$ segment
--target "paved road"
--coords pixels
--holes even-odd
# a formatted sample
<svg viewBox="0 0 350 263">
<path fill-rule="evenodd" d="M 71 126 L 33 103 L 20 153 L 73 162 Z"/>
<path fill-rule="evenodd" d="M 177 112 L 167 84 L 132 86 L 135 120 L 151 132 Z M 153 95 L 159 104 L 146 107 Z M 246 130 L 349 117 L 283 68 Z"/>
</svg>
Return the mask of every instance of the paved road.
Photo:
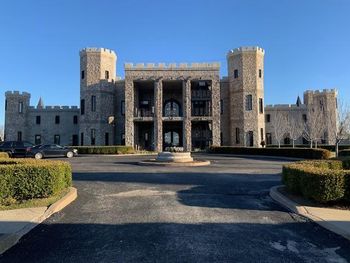
<svg viewBox="0 0 350 263">
<path fill-rule="evenodd" d="M 210 167 L 188 168 L 160 168 L 136 166 L 136 162 L 143 158 L 137 157 L 81 157 L 71 160 L 74 172 L 74 185 L 78 188 L 79 198 L 61 212 L 56 214 L 22 238 L 21 242 L 0 257 L 0 262 L 168 262 L 345 262 L 350 261 L 350 242 L 297 215 L 288 212 L 272 201 L 268 195 L 269 188 L 280 183 L 281 161 L 270 159 L 250 159 L 221 156 L 207 156 L 201 155 L 200 158 L 209 158 L 213 163 Z"/>
</svg>

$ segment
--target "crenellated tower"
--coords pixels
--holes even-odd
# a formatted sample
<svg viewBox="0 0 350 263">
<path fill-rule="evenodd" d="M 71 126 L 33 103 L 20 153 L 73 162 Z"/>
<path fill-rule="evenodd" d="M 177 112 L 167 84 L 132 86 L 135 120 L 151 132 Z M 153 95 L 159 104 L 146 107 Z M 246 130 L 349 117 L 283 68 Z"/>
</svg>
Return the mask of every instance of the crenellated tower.
<svg viewBox="0 0 350 263">
<path fill-rule="evenodd" d="M 265 51 L 259 47 L 242 47 L 230 51 L 227 55 L 228 67 L 229 94 L 230 98 L 230 129 L 231 145 L 238 146 L 249 146 L 260 147 L 265 138 L 264 101 L 264 55 Z"/>
<path fill-rule="evenodd" d="M 30 99 L 31 95 L 26 92 L 21 93 L 18 91 L 11 92 L 10 90 L 5 93 L 5 127 L 4 136 L 6 141 L 17 140 L 21 141 L 22 140 L 26 140 L 26 134 L 27 114 L 30 104 Z"/>
<path fill-rule="evenodd" d="M 116 66 L 117 56 L 113 50 L 102 48 L 85 48 L 80 51 L 80 108 L 81 112 L 80 117 L 80 145 L 110 145 L 115 143 L 115 100 L 116 90 L 115 86 L 116 74 Z"/>
</svg>

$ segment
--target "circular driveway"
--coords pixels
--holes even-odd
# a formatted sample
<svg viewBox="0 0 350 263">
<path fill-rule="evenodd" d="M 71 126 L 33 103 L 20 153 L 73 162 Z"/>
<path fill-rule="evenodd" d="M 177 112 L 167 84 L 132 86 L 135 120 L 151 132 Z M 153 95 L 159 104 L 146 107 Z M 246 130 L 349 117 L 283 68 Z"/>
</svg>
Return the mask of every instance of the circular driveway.
<svg viewBox="0 0 350 263">
<path fill-rule="evenodd" d="M 281 167 L 286 161 L 270 158 L 246 158 L 221 155 L 198 155 L 197 158 L 209 159 L 212 165 L 204 167 L 157 167 L 136 165 L 141 160 L 148 158 L 144 156 L 83 156 L 71 159 L 74 175 L 74 186 L 78 188 L 78 199 L 62 211 L 54 215 L 22 238 L 20 242 L 0 257 L 0 262 L 319 262 L 350 262 L 350 242 L 293 213 L 287 211 L 273 201 L 268 194 L 270 188 L 281 183 Z"/>
</svg>

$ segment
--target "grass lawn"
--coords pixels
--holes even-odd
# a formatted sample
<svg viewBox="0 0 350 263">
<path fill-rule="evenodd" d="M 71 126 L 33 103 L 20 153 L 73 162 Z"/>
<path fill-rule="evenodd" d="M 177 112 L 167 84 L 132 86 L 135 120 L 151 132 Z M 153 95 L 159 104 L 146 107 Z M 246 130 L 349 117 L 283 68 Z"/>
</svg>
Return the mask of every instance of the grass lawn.
<svg viewBox="0 0 350 263">
<path fill-rule="evenodd" d="M 67 188 L 58 194 L 47 198 L 30 199 L 28 200 L 20 201 L 13 203 L 9 205 L 0 205 L 0 211 L 16 209 L 24 208 L 41 207 L 48 207 L 57 201 L 61 198 L 66 194 L 68 193 L 69 189 Z"/>
</svg>

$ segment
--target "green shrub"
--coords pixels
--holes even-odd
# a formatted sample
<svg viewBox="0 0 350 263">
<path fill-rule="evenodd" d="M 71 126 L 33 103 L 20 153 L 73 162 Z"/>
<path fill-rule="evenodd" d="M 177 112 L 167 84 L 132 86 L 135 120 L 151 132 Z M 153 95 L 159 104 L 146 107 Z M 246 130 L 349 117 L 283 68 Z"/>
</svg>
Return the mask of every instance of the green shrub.
<svg viewBox="0 0 350 263">
<path fill-rule="evenodd" d="M 236 147 L 226 146 L 216 147 L 210 147 L 209 152 L 213 153 L 234 154 L 253 155 L 278 156 L 285 157 L 289 157 L 309 159 L 329 159 L 331 156 L 331 152 L 327 150 L 323 149 L 299 148 L 262 148 L 240 147 Z"/>
<path fill-rule="evenodd" d="M 308 198 L 324 203 L 332 201 L 336 201 L 345 200 L 350 201 L 350 170 L 343 169 L 345 163 L 339 160 L 326 161 L 322 160 L 323 161 L 303 161 L 285 165 L 283 167 L 282 175 L 282 180 L 289 191 L 300 194 Z"/>
<path fill-rule="evenodd" d="M 9 157 L 8 153 L 4 152 L 0 152 L 0 158 L 9 158 Z"/>
<path fill-rule="evenodd" d="M 77 149 L 79 154 L 131 154 L 135 153 L 133 147 L 129 146 L 78 146 L 73 148 Z"/>
<path fill-rule="evenodd" d="M 57 194 L 72 184 L 72 173 L 70 164 L 65 162 L 29 159 L 0 159 L 0 203 L 5 204 L 14 199 L 18 201 L 26 200 L 36 198 L 45 198 Z"/>
<path fill-rule="evenodd" d="M 335 152 L 335 145 L 329 145 L 319 144 L 318 143 L 317 148 L 324 149 Z M 350 149 L 350 145 L 339 145 L 339 150 L 343 150 Z M 303 145 L 304 144 L 299 144 L 294 146 L 297 148 L 308 148 L 309 146 L 309 144 Z M 275 145 L 268 145 L 265 147 L 272 148 L 277 148 L 280 146 L 273 144 Z M 291 148 L 291 145 L 285 145 L 283 144 L 279 147 L 284 148 Z"/>
</svg>

